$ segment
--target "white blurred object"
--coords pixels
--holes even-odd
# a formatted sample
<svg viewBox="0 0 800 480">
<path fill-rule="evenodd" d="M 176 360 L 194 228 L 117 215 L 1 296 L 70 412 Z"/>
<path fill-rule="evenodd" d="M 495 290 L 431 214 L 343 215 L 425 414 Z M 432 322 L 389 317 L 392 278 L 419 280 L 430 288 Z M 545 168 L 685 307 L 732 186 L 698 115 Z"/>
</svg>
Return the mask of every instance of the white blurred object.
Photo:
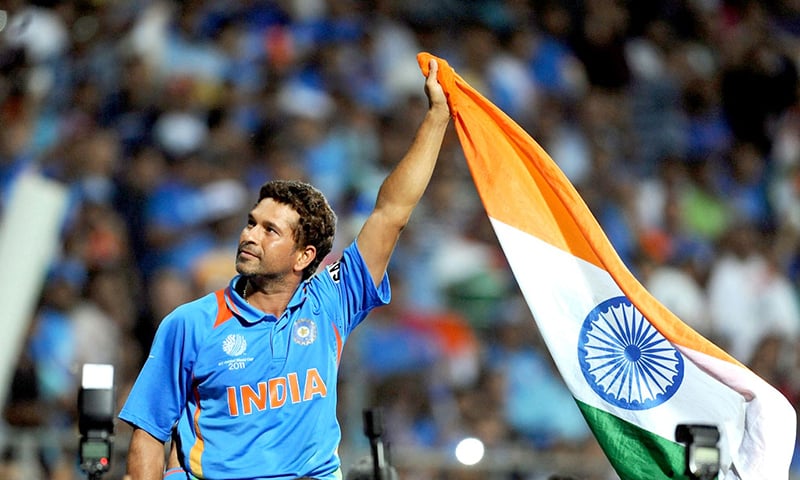
<svg viewBox="0 0 800 480">
<path fill-rule="evenodd" d="M 228 179 L 213 182 L 207 185 L 203 189 L 203 195 L 206 211 L 206 220 L 217 220 L 241 213 L 246 204 L 248 196 L 248 192 L 246 188 L 242 183 L 235 180 Z"/>
<path fill-rule="evenodd" d="M 172 112 L 161 115 L 154 128 L 156 137 L 160 145 L 169 153 L 176 156 L 180 156 L 192 153 L 198 150 L 204 143 L 208 134 L 208 128 L 204 122 L 192 114 L 180 112 Z"/>
<path fill-rule="evenodd" d="M 291 15 L 295 21 L 300 22 L 304 21 L 309 22 L 317 20 L 324 17 L 327 12 L 327 6 L 325 1 L 321 0 L 293 0 L 289 2 Z"/>
<path fill-rule="evenodd" d="M 155 67 L 161 65 L 163 60 L 168 28 L 169 28 L 172 13 L 170 8 L 162 2 L 155 2 L 144 9 L 138 17 L 126 40 L 126 44 L 131 54 L 143 56 L 148 64 Z"/>
<path fill-rule="evenodd" d="M 710 319 L 708 313 L 708 303 L 704 290 L 691 275 L 679 268 L 668 266 L 660 266 L 654 270 L 647 280 L 646 285 L 648 291 L 687 324 L 704 336 L 709 336 L 713 333 Z"/>
<path fill-rule="evenodd" d="M 0 323 L 3 333 L 0 339 L 0 403 L 6 401 L 14 369 L 21 349 L 48 270 L 60 247 L 59 232 L 67 209 L 68 193 L 64 186 L 31 172 L 21 176 L 14 186 L 0 222 L 0 301 L 5 308 Z"/>
<path fill-rule="evenodd" d="M 513 99 L 512 104 L 507 105 L 507 113 L 512 116 L 516 116 L 525 114 L 534 115 L 538 110 L 539 93 L 532 77 L 528 72 L 527 67 L 520 59 L 512 55 L 500 53 L 492 58 L 486 68 L 486 75 L 494 90 L 503 92 L 509 99 Z"/>
<path fill-rule="evenodd" d="M 113 365 L 107 364 L 84 364 L 82 368 L 82 389 L 108 389 L 113 388 L 113 383 L 114 369 Z"/>
<path fill-rule="evenodd" d="M 460 441 L 457 445 L 455 451 L 455 455 L 458 461 L 464 465 L 471 466 L 476 464 L 482 460 L 485 450 L 483 443 L 478 438 L 468 437 Z"/>
<path fill-rule="evenodd" d="M 714 264 L 711 270 L 707 286 L 710 315 L 715 333 L 720 334 L 730 342 L 728 352 L 741 361 L 747 362 L 751 359 L 757 345 L 765 337 L 772 334 L 779 335 L 788 341 L 795 341 L 800 334 L 800 306 L 790 281 L 761 254 L 757 252 L 741 257 L 728 253 L 721 256 Z"/>
<path fill-rule="evenodd" d="M 23 47 L 30 60 L 34 63 L 39 63 L 50 59 L 64 52 L 68 48 L 69 35 L 63 21 L 55 12 L 44 8 L 30 7 L 21 10 L 10 18 L 5 33 L 5 37 L 9 45 Z"/>
<path fill-rule="evenodd" d="M 36 66 L 30 70 L 27 83 L 27 90 L 33 98 L 43 98 L 52 88 L 55 82 L 54 73 L 52 69 L 44 66 Z"/>
<path fill-rule="evenodd" d="M 278 104 L 283 112 L 290 115 L 315 120 L 325 120 L 332 114 L 334 107 L 334 102 L 326 92 L 303 85 L 299 82 L 295 82 L 283 88 L 279 94 L 278 100 Z"/>
<path fill-rule="evenodd" d="M 627 43 L 625 49 L 625 54 L 631 69 L 637 77 L 650 80 L 660 78 L 665 72 L 665 62 L 663 56 L 652 42 L 644 38 L 636 38 Z"/>
</svg>

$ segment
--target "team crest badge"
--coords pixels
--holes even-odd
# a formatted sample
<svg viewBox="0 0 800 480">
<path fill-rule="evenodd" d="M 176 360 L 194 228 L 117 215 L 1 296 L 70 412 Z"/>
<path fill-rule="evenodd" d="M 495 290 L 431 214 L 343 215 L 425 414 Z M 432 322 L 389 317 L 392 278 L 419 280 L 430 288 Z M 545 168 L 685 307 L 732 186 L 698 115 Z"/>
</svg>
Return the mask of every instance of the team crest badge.
<svg viewBox="0 0 800 480">
<path fill-rule="evenodd" d="M 307 346 L 314 342 L 317 336 L 317 328 L 315 322 L 310 319 L 301 319 L 294 323 L 292 338 L 294 342 L 300 345 Z"/>
</svg>

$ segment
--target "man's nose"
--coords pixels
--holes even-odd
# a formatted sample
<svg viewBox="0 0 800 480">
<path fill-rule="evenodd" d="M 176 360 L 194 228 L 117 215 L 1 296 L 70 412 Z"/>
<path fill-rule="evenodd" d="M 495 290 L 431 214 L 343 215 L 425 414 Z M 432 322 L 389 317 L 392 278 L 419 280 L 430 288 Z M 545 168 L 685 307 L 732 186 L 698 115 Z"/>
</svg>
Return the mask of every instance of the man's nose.
<svg viewBox="0 0 800 480">
<path fill-rule="evenodd" d="M 240 236 L 241 241 L 246 242 L 251 242 L 255 243 L 258 234 L 256 233 L 257 227 L 250 227 L 252 228 L 244 227 Z"/>
</svg>

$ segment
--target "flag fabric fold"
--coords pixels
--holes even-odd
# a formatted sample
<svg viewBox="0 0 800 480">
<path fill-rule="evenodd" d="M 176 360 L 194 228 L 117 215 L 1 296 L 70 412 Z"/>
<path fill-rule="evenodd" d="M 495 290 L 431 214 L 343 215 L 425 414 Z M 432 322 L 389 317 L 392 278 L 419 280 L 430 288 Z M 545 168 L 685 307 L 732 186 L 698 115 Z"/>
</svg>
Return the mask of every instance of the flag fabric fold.
<svg viewBox="0 0 800 480">
<path fill-rule="evenodd" d="M 795 440 L 797 414 L 781 393 L 721 349 L 690 328 L 653 297 L 625 266 L 578 192 L 545 151 L 520 126 L 462 79 L 446 61 L 425 52 L 418 54 L 419 66 L 426 75 L 432 58 L 439 63 L 438 79 L 446 94 L 454 123 L 472 178 L 514 276 L 561 375 L 607 457 L 622 480 L 651 480 L 684 478 L 684 446 L 674 439 L 677 424 L 711 424 L 720 428 L 721 479 L 787 479 Z"/>
</svg>

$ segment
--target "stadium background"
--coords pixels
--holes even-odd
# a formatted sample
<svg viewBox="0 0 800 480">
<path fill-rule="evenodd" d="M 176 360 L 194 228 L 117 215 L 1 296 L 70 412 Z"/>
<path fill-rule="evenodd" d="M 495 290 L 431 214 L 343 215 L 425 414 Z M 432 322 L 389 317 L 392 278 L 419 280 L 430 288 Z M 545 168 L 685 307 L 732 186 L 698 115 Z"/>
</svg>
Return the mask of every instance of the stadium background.
<svg viewBox="0 0 800 480">
<path fill-rule="evenodd" d="M 70 199 L 57 254 L 49 269 L 3 405 L 1 478 L 82 478 L 75 466 L 75 402 L 81 363 L 114 363 L 120 402 L 134 379 L 159 320 L 175 306 L 228 282 L 236 239 L 257 187 L 269 177 L 307 178 L 325 192 L 340 217 L 335 254 L 355 235 L 386 172 L 404 152 L 426 108 L 416 53 L 424 50 L 446 59 L 466 79 L 531 133 L 577 186 L 625 262 L 653 294 L 693 327 L 725 348 L 783 392 L 795 406 L 800 400 L 800 308 L 800 111 L 798 101 L 800 3 L 793 0 L 666 0 L 646 1 L 401 0 L 87 1 L 6 1 L 0 5 L 0 213 L 22 174 L 34 170 L 67 187 Z M 360 421 L 363 408 L 382 407 L 393 461 L 404 479 L 543 479 L 556 472 L 597 480 L 615 479 L 560 379 L 520 297 L 477 197 L 454 133 L 449 132 L 431 184 L 390 265 L 395 301 L 370 316 L 345 349 L 339 388 L 344 468 L 369 452 Z M 487 450 L 482 462 L 468 468 L 455 459 L 454 446 L 464 437 L 479 437 Z M 124 454 L 129 428 L 119 424 L 116 446 Z M 115 456 L 113 479 L 125 468 L 123 454 Z M 800 478 L 800 456 L 792 476 Z"/>
</svg>

